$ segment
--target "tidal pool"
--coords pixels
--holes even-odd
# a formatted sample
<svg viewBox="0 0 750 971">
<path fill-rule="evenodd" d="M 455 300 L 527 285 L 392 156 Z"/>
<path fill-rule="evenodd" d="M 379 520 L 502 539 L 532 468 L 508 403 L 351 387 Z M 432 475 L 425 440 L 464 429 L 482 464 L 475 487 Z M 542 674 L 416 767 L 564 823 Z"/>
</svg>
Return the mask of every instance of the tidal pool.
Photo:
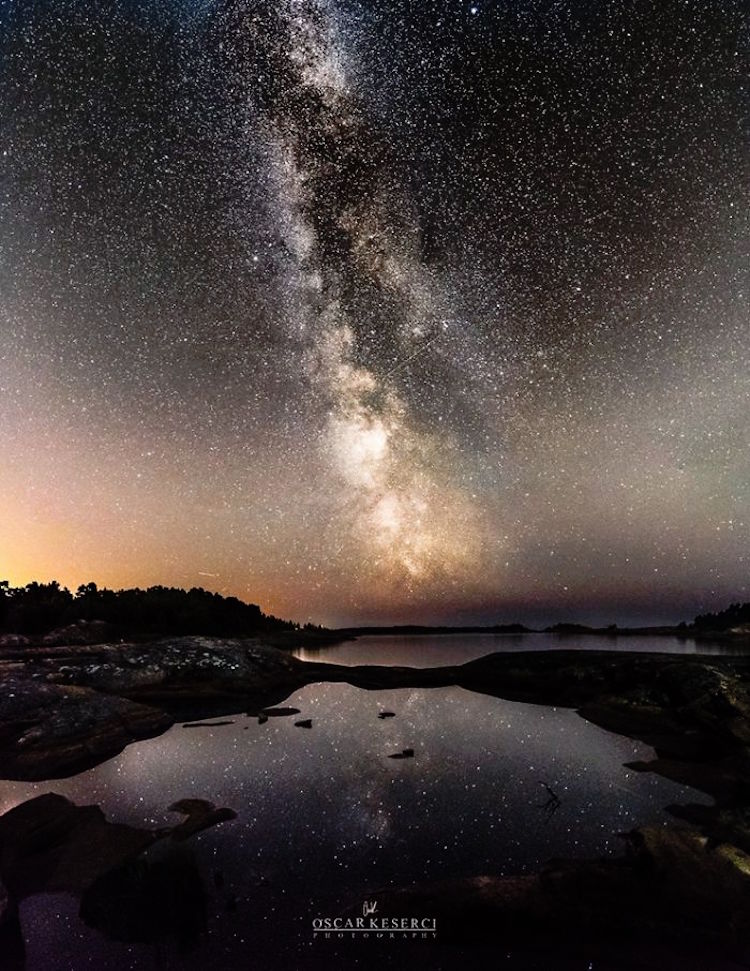
<svg viewBox="0 0 750 971">
<path fill-rule="evenodd" d="M 667 803 L 708 801 L 704 795 L 655 776 L 626 770 L 623 762 L 653 757 L 649 747 L 590 725 L 570 710 L 515 703 L 456 688 L 366 691 L 343 684 L 313 684 L 294 693 L 283 704 L 301 709 L 298 715 L 270 718 L 263 724 L 243 713 L 230 716 L 232 724 L 215 727 L 174 727 L 160 737 L 129 746 L 119 757 L 70 779 L 45 783 L 0 783 L 2 811 L 43 792 L 57 792 L 80 804 L 99 804 L 109 819 L 149 828 L 176 821 L 166 808 L 177 799 L 197 796 L 237 811 L 237 819 L 202 833 L 189 842 L 204 888 L 208 930 L 195 949 L 182 955 L 174 943 L 145 944 L 114 941 L 79 920 L 77 899 L 63 894 L 38 895 L 23 902 L 21 913 L 29 970 L 158 968 L 239 969 L 272 965 L 287 969 L 361 966 L 397 961 L 392 949 L 375 957 L 364 941 L 343 960 L 335 942 L 312 940 L 312 920 L 337 916 L 346 906 L 360 907 L 372 888 L 486 873 L 503 874 L 528 872 L 551 858 L 613 855 L 622 851 L 618 833 L 643 824 L 667 824 Z M 389 755 L 413 748 L 414 758 L 392 759 Z M 453 967 L 455 955 L 429 967 Z M 294 721 L 310 718 L 311 729 L 296 727 Z M 395 717 L 379 719 L 379 712 L 389 710 Z"/>
</svg>

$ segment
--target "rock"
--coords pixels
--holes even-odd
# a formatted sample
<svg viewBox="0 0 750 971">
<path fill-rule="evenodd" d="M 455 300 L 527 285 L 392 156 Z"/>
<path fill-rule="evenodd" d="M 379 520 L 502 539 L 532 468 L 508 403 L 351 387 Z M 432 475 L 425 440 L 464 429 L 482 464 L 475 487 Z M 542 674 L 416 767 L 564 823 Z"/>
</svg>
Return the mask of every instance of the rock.
<svg viewBox="0 0 750 971">
<path fill-rule="evenodd" d="M 0 634 L 0 652 L 10 649 L 25 648 L 30 646 L 32 642 L 30 638 L 25 635 L 8 633 L 6 634 Z"/>
<path fill-rule="evenodd" d="M 258 715 L 257 720 L 259 725 L 265 724 L 268 720 L 268 716 L 266 714 L 262 713 Z"/>
<path fill-rule="evenodd" d="M 46 646 L 75 645 L 90 645 L 104 643 L 115 636 L 116 631 L 112 624 L 99 620 L 88 621 L 83 619 L 63 628 L 56 629 L 43 636 L 39 642 Z"/>
<path fill-rule="evenodd" d="M 230 821 L 236 818 L 236 814 L 233 810 L 226 808 L 217 809 L 212 803 L 199 799 L 182 799 L 169 806 L 169 810 L 178 813 L 187 817 L 184 822 L 175 827 L 171 831 L 172 838 L 179 841 L 186 839 L 196 833 L 225 821 Z"/>
<path fill-rule="evenodd" d="M 566 651 L 495 654 L 460 666 L 424 669 L 303 663 L 255 640 L 192 638 L 169 638 L 152 644 L 111 644 L 7 648 L 0 659 L 0 778 L 39 779 L 68 775 L 113 756 L 132 740 L 160 733 L 179 716 L 197 720 L 247 709 L 265 720 L 297 687 L 320 681 L 342 682 L 368 689 L 454 685 L 509 700 L 571 707 L 602 727 L 645 741 L 656 749 L 656 759 L 632 767 L 693 785 L 715 796 L 716 806 L 670 807 L 672 812 L 700 826 L 701 832 L 664 828 L 628 836 L 628 854 L 621 860 L 549 865 L 541 874 L 519 877 L 484 877 L 390 895 L 389 902 L 438 914 L 446 940 L 501 939 L 504 946 L 563 947 L 635 967 L 720 967 L 712 952 L 748 965 L 750 838 L 750 656 L 725 657 Z M 108 824 L 97 807 L 76 807 L 60 797 L 43 796 L 0 816 L 0 876 L 8 898 L 0 906 L 0 934 L 13 927 L 15 903 L 30 892 L 87 892 L 102 877 L 101 892 L 114 902 L 141 885 L 128 868 L 172 835 L 172 845 L 235 814 L 200 800 L 183 800 L 172 807 L 187 816 L 178 826 L 156 832 Z M 136 915 L 111 933 L 151 934 L 148 916 Z M 612 955 L 607 941 L 627 942 L 628 953 Z M 153 866 L 154 887 L 168 886 L 159 874 L 174 871 Z M 87 911 L 108 926 L 88 895 Z M 389 758 L 414 758 L 414 749 L 404 749 Z M 302 719 L 295 726 L 312 728 L 312 719 Z M 674 948 L 681 949 L 679 963 L 672 960 Z"/>
<path fill-rule="evenodd" d="M 267 708 L 262 710 L 261 714 L 267 717 L 283 717 L 295 715 L 300 713 L 300 709 L 293 707 L 276 707 L 272 708 Z"/>
<path fill-rule="evenodd" d="M 13 675 L 0 678 L 0 777 L 8 779 L 52 779 L 81 771 L 118 754 L 130 742 L 159 733 L 172 724 L 172 718 L 163 711 L 119 697 L 101 694 L 83 687 L 42 682 L 30 676 Z"/>
<path fill-rule="evenodd" d="M 188 636 L 143 644 L 48 646 L 24 649 L 23 656 L 0 659 L 0 779 L 48 779 L 68 776 L 117 755 L 129 742 L 161 733 L 179 716 L 197 720 L 235 710 L 256 699 L 260 708 L 286 697 L 304 681 L 302 662 L 255 640 L 215 640 Z"/>
<path fill-rule="evenodd" d="M 463 947 L 496 945 L 517 955 L 535 956 L 536 964 L 518 963 L 523 967 L 569 966 L 567 961 L 590 962 L 597 966 L 661 970 L 666 967 L 690 969 L 745 967 L 750 959 L 750 896 L 748 892 L 749 857 L 706 848 L 706 840 L 693 830 L 652 827 L 626 834 L 626 856 L 613 859 L 549 863 L 539 874 L 516 876 L 480 876 L 367 894 L 367 900 L 377 901 L 379 916 L 435 918 L 440 942 Z"/>
<path fill-rule="evenodd" d="M 144 943 L 156 945 L 165 963 L 164 944 L 175 943 L 178 958 L 196 946 L 207 925 L 207 905 L 205 889 L 193 854 L 185 845 L 160 844 L 144 853 L 136 860 L 104 873 L 81 895 L 80 916 L 85 923 L 114 940 L 129 943 Z"/>
<path fill-rule="evenodd" d="M 177 704 L 196 699 L 235 699 L 250 696 L 265 686 L 298 683 L 304 664 L 293 657 L 254 639 L 223 639 L 203 637 L 179 637 L 141 644 L 100 645 L 97 657 L 90 657 L 83 651 L 67 658 L 63 669 L 57 664 L 50 674 L 51 679 L 59 682 L 61 674 L 66 681 L 104 692 L 163 706 Z"/>
<path fill-rule="evenodd" d="M 21 648 L 47 648 L 51 647 L 91 645 L 101 644 L 114 639 L 117 632 L 115 626 L 100 620 L 94 620 L 88 621 L 83 619 L 64 627 L 55 629 L 43 635 L 0 634 L 0 653 Z"/>
<path fill-rule="evenodd" d="M 0 951 L 1 965 L 4 971 L 24 971 L 26 966 L 25 955 L 25 946 L 20 924 L 17 902 L 0 879 Z"/>
<path fill-rule="evenodd" d="M 203 722 L 189 722 L 182 725 L 183 728 L 200 728 L 221 727 L 234 724 L 233 720 L 221 720 L 223 721 Z"/>
<path fill-rule="evenodd" d="M 4 885 L 0 880 L 0 929 L 6 923 L 13 908 L 13 901 Z"/>
<path fill-rule="evenodd" d="M 378 718 L 382 720 L 391 718 L 395 717 L 395 713 L 390 711 L 382 711 L 378 713 Z"/>
<path fill-rule="evenodd" d="M 136 856 L 161 837 L 157 832 L 108 822 L 98 806 L 77 806 L 62 796 L 49 793 L 22 803 L 0 816 L 0 877 L 17 900 L 41 892 L 63 892 L 80 893 L 101 874 Z"/>
<path fill-rule="evenodd" d="M 170 836 L 179 841 L 217 823 L 237 817 L 231 809 L 218 809 L 208 801 L 197 799 L 183 799 L 168 808 L 188 818 L 176 826 L 158 830 L 140 829 L 126 825 L 108 822 L 99 806 L 77 806 L 64 797 L 53 793 L 48 793 L 22 803 L 0 816 L 0 878 L 16 900 L 34 893 L 64 891 L 77 893 L 89 886 L 102 874 L 136 857 L 153 844 Z"/>
</svg>

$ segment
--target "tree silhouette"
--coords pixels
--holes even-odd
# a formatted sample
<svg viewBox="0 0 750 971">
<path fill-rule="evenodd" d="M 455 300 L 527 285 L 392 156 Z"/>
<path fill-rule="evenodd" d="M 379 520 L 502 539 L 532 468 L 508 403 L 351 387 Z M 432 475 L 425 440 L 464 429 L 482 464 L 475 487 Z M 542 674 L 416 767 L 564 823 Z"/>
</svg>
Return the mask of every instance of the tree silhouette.
<svg viewBox="0 0 750 971">
<path fill-rule="evenodd" d="M 195 587 L 187 590 L 157 585 L 146 589 L 134 588 L 115 591 L 99 587 L 93 582 L 79 586 L 75 595 L 55 581 L 45 583 L 32 582 L 23 587 L 12 588 L 6 580 L 0 583 L 0 631 L 34 635 L 40 635 L 71 624 L 99 621 L 109 624 L 119 635 L 200 634 L 216 636 L 245 636 L 258 633 L 298 629 L 298 625 L 264 614 L 258 605 L 245 603 L 234 597 L 227 597 Z"/>
<path fill-rule="evenodd" d="M 699 629 L 704 630 L 722 631 L 741 626 L 750 624 L 750 603 L 734 603 L 723 611 L 716 613 L 709 613 L 697 616 L 694 621 L 694 626 Z"/>
</svg>

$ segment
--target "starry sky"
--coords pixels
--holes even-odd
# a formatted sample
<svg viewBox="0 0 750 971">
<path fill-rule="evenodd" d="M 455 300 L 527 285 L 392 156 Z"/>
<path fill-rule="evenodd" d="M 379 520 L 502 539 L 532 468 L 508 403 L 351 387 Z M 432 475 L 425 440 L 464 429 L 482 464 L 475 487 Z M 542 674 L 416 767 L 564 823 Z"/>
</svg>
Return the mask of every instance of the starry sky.
<svg viewBox="0 0 750 971">
<path fill-rule="evenodd" d="M 14 584 L 55 578 L 66 584 L 202 586 L 253 601 L 279 616 L 328 624 L 415 622 L 671 621 L 748 596 L 750 520 L 750 275 L 749 0 L 465 0 L 0 0 L 0 572 Z"/>
</svg>

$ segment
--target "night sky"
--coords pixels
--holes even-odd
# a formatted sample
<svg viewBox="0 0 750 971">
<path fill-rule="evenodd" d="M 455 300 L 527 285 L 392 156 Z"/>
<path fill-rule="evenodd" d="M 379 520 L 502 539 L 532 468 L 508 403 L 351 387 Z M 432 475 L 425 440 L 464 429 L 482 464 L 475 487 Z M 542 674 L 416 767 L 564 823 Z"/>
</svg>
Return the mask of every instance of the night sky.
<svg viewBox="0 0 750 971">
<path fill-rule="evenodd" d="M 14 584 L 56 578 L 66 584 L 202 586 L 251 600 L 279 616 L 325 623 L 679 620 L 747 596 L 750 547 L 750 147 L 748 120 L 749 0 L 477 0 L 466 2 L 360 0 L 0 0 L 0 573 Z"/>
</svg>

